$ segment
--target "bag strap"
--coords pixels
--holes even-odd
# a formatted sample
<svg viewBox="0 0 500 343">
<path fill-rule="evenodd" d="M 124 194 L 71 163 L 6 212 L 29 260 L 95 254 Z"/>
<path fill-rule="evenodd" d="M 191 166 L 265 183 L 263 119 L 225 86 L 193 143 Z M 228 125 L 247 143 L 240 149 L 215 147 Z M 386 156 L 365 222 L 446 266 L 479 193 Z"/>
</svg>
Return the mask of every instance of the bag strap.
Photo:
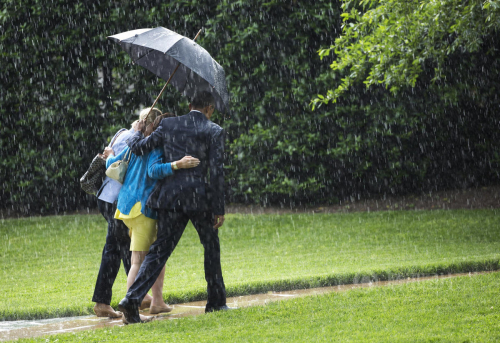
<svg viewBox="0 0 500 343">
<path fill-rule="evenodd" d="M 112 147 L 118 137 L 125 131 L 127 130 L 123 128 L 115 135 L 115 136 L 111 142 L 112 143 L 108 146 L 111 147 Z"/>
<path fill-rule="evenodd" d="M 128 162 L 126 163 L 130 162 L 131 156 L 131 150 L 129 147 L 129 149 L 125 155 L 125 160 Z M 128 154 L 128 159 L 127 157 Z"/>
</svg>

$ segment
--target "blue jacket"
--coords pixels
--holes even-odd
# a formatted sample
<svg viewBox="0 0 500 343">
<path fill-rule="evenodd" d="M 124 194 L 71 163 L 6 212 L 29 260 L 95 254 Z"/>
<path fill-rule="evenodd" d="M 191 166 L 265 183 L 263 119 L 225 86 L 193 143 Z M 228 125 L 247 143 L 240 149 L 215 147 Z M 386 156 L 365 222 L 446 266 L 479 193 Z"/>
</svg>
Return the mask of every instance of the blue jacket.
<svg viewBox="0 0 500 343">
<path fill-rule="evenodd" d="M 122 186 L 119 182 L 110 178 L 106 176 L 101 187 L 97 193 L 98 199 L 109 203 L 114 203 L 118 197 L 118 195 Z M 121 129 L 116 133 L 111 142 L 113 150 L 115 155 L 117 155 L 123 151 L 127 147 L 126 140 L 136 131 L 132 130 Z"/>
<path fill-rule="evenodd" d="M 153 219 L 157 219 L 157 215 L 156 211 L 146 206 L 147 200 L 155 186 L 157 181 L 173 173 L 170 163 L 163 163 L 162 159 L 163 153 L 161 149 L 156 149 L 147 155 L 139 156 L 130 153 L 130 159 L 124 181 L 118 196 L 117 209 L 123 214 L 128 215 L 135 204 L 140 201 L 142 209 L 141 211 L 145 216 Z M 107 157 L 106 165 L 107 169 L 114 162 L 124 159 L 129 149 L 127 146 L 119 155 Z"/>
<path fill-rule="evenodd" d="M 187 155 L 200 159 L 200 164 L 194 168 L 177 170 L 171 178 L 158 182 L 148 201 L 149 206 L 156 209 L 161 209 L 187 211 L 209 211 L 216 215 L 224 215 L 224 172 L 223 168 L 224 154 L 224 132 L 222 128 L 206 118 L 204 114 L 198 111 L 192 111 L 186 115 L 178 117 L 165 118 L 161 122 L 159 127 L 149 136 L 145 138 L 140 131 L 135 132 L 126 142 L 134 154 L 142 155 L 156 148 L 161 148 L 167 160 L 172 161 L 177 160 Z M 208 181 L 208 169 L 211 173 Z"/>
</svg>

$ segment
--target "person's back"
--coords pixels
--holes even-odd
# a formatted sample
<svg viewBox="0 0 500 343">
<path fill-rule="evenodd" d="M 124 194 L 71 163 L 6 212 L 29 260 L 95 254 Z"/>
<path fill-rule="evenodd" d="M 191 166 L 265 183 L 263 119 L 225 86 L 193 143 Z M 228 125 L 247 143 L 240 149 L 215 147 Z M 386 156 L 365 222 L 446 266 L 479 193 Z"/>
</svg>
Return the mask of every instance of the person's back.
<svg viewBox="0 0 500 343">
<path fill-rule="evenodd" d="M 163 150 L 167 160 L 177 160 L 187 155 L 198 158 L 201 162 L 197 168 L 180 170 L 173 175 L 168 182 L 160 182 L 149 199 L 148 204 L 154 208 L 203 211 L 213 209 L 219 212 L 223 209 L 223 138 L 223 131 L 221 127 L 207 119 L 204 114 L 198 111 L 192 111 L 188 114 L 180 117 L 163 119 L 158 130 L 162 134 Z M 211 176 L 210 184 L 208 180 L 208 171 L 209 167 Z"/>
</svg>

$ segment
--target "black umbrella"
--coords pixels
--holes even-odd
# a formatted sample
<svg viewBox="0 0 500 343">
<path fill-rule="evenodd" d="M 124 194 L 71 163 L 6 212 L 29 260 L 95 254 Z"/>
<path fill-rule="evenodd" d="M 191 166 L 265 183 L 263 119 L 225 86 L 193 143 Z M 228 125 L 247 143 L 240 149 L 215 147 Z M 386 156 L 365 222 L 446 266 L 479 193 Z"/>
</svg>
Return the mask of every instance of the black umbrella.
<svg viewBox="0 0 500 343">
<path fill-rule="evenodd" d="M 129 54 L 133 61 L 162 78 L 168 80 L 152 107 L 154 106 L 168 84 L 173 84 L 184 95 L 190 97 L 197 91 L 207 90 L 211 92 L 214 97 L 217 110 L 223 113 L 227 112 L 229 104 L 229 95 L 227 89 L 224 70 L 211 56 L 205 49 L 190 39 L 163 27 L 158 27 L 153 29 L 141 29 L 129 31 L 107 37 L 117 43 Z"/>
</svg>

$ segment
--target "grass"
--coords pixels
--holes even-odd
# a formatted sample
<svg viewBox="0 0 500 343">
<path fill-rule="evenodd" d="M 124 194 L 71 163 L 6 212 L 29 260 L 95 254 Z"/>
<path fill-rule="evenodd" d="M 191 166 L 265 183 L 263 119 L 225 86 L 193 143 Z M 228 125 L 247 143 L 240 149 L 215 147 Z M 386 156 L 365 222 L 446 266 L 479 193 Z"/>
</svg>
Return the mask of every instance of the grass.
<svg viewBox="0 0 500 343">
<path fill-rule="evenodd" d="M 215 313 L 176 320 L 167 320 L 135 325 L 56 335 L 51 337 L 25 340 L 19 342 L 215 342 L 421 342 L 495 342 L 500 341 L 500 286 L 500 273 L 436 280 L 366 289 L 356 289 L 344 292 L 276 302 L 264 306 L 245 308 L 223 313 Z"/>
<path fill-rule="evenodd" d="M 384 280 L 416 275 L 499 269 L 500 217 L 497 210 L 458 210 L 454 211 L 408 211 L 340 214 L 253 215 L 228 215 L 225 225 L 220 231 L 223 269 L 228 295 L 237 295 L 279 290 L 365 281 L 372 279 Z M 0 320 L 43 318 L 93 313 L 91 299 L 100 262 L 100 256 L 106 233 L 106 223 L 100 215 L 79 215 L 0 220 L 0 295 Z M 168 263 L 163 296 L 171 303 L 206 298 L 203 264 L 203 250 L 194 228 L 189 226 Z M 115 283 L 112 305 L 116 305 L 125 293 L 125 274 L 121 271 Z"/>
</svg>

